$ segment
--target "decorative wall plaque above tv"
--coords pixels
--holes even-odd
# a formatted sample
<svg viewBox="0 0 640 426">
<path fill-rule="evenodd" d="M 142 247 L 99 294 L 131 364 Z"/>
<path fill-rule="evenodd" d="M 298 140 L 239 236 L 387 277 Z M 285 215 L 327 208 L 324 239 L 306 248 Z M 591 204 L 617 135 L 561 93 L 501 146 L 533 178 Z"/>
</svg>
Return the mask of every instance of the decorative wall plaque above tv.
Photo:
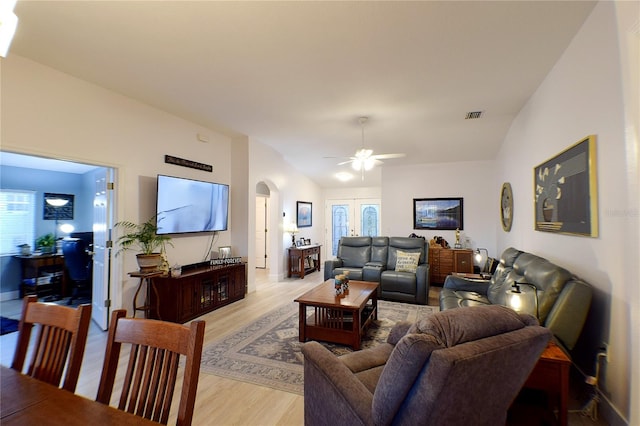
<svg viewBox="0 0 640 426">
<path fill-rule="evenodd" d="M 180 166 L 192 168 L 209 172 L 213 172 L 213 167 L 214 166 L 210 165 L 176 157 L 169 155 L 165 155 L 165 163 L 170 164 L 178 165 Z"/>
<path fill-rule="evenodd" d="M 413 199 L 414 227 L 412 228 L 420 230 L 450 230 L 463 229 L 463 198 L 425 198 L 421 199 Z"/>
</svg>

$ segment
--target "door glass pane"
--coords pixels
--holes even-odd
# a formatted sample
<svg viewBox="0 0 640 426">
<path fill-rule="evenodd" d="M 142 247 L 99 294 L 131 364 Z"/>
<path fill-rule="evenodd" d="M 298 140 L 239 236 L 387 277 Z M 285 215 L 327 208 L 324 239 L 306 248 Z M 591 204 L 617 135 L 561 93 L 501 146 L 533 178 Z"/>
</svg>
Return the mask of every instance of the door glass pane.
<svg viewBox="0 0 640 426">
<path fill-rule="evenodd" d="M 361 227 L 360 231 L 360 235 L 373 237 L 378 236 L 379 222 L 379 205 L 375 204 L 361 204 L 360 211 L 360 223 Z"/>
<path fill-rule="evenodd" d="M 341 237 L 349 235 L 349 213 L 350 209 L 348 204 L 334 204 L 332 207 L 332 255 L 336 256 L 339 241 Z"/>
</svg>

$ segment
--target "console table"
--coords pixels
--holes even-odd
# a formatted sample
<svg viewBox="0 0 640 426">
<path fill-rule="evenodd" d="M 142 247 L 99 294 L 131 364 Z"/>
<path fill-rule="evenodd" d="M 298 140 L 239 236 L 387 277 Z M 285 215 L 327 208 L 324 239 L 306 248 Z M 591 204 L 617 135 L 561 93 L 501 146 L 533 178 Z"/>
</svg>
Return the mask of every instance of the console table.
<svg viewBox="0 0 640 426">
<path fill-rule="evenodd" d="M 288 250 L 288 276 L 297 275 L 302 279 L 304 278 L 305 274 L 320 270 L 321 266 L 321 245 L 305 245 L 307 246 L 291 247 Z"/>
<path fill-rule="evenodd" d="M 151 313 L 153 318 L 179 323 L 183 323 L 243 298 L 246 291 L 246 263 L 203 267 L 184 272 L 178 277 L 163 276 L 153 276 L 151 281 L 155 291 L 150 293 L 150 306 L 158 306 L 158 312 L 156 316 L 153 309 Z"/>
<path fill-rule="evenodd" d="M 20 286 L 20 298 L 26 295 L 35 294 L 39 297 L 44 295 L 57 293 L 62 297 L 66 296 L 66 286 L 64 256 L 56 254 L 17 256 L 15 257 L 21 261 L 22 280 Z M 46 284 L 42 282 L 38 283 L 38 279 L 46 276 L 46 274 L 50 274 L 50 278 L 46 280 Z M 31 278 L 35 280 L 34 284 L 28 284 L 24 281 Z M 59 288 L 56 288 L 56 284 L 59 284 Z"/>
</svg>

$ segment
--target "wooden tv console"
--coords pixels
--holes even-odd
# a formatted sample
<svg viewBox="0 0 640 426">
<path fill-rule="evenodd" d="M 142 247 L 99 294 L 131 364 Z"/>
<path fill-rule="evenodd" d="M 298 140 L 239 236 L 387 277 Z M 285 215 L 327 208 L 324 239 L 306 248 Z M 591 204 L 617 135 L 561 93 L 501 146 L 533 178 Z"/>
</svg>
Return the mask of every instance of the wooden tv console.
<svg viewBox="0 0 640 426">
<path fill-rule="evenodd" d="M 153 291 L 150 295 L 151 306 L 159 306 L 160 316 L 162 320 L 181 323 L 194 319 L 206 313 L 244 298 L 246 290 L 246 263 L 229 265 L 209 266 L 184 272 L 179 277 L 160 276 L 151 278 L 157 290 L 157 296 Z M 151 318 L 157 318 L 152 309 Z M 159 300 L 156 305 L 156 296 Z"/>
</svg>

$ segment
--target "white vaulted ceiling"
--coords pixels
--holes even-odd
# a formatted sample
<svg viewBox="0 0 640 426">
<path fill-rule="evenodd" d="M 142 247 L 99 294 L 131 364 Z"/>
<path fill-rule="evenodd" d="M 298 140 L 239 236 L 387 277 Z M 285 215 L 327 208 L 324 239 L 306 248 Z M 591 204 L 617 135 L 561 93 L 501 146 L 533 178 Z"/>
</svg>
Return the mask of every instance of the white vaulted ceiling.
<svg viewBox="0 0 640 426">
<path fill-rule="evenodd" d="M 89 1 L 20 1 L 15 9 L 20 22 L 10 53 L 28 58 L 228 134 L 244 134 L 275 149 L 322 186 L 343 186 L 332 175 L 350 167 L 336 165 L 340 160 L 323 157 L 350 157 L 361 145 L 360 115 L 369 117 L 364 137 L 374 153 L 403 152 L 407 157 L 384 161 L 394 165 L 493 159 L 514 117 L 546 76 L 596 3 L 583 1 L 503 1 L 347 2 Z M 378 185 L 380 173 L 369 173 L 365 185 Z M 465 120 L 466 112 L 483 111 L 482 119 Z M 357 177 L 352 185 L 364 184 Z"/>
</svg>

